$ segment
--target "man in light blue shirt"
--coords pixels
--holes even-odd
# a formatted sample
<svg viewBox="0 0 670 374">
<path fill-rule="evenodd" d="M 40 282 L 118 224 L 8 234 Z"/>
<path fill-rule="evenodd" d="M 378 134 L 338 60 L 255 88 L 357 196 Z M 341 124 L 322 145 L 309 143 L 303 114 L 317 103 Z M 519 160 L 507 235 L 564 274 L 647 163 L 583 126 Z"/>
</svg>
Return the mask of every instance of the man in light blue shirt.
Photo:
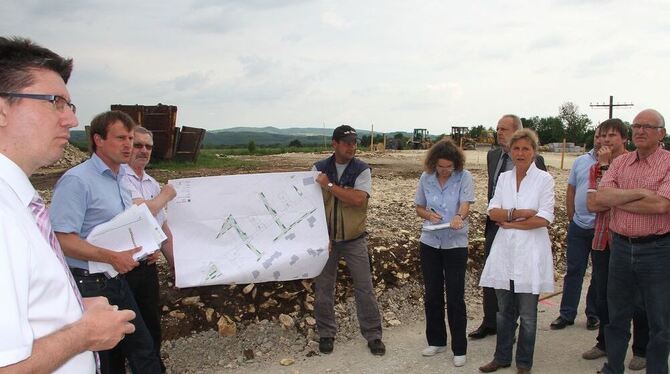
<svg viewBox="0 0 670 374">
<path fill-rule="evenodd" d="M 566 255 L 567 261 L 567 271 L 564 279 L 562 296 L 559 317 L 550 324 L 551 329 L 562 329 L 569 325 L 573 325 L 576 317 L 582 288 L 583 279 L 587 266 L 594 234 L 595 214 L 588 211 L 587 206 L 587 195 L 589 172 L 592 165 L 597 162 L 596 153 L 600 145 L 600 140 L 596 133 L 594 137 L 594 149 L 575 159 L 569 175 L 566 196 L 566 210 L 569 221 Z M 596 293 L 593 281 L 591 281 L 587 292 L 586 305 L 587 329 L 592 330 L 598 329 L 600 323 L 597 312 Z"/>
<path fill-rule="evenodd" d="M 124 355 L 127 359 L 133 373 L 161 373 L 161 369 L 151 336 L 143 320 L 128 284 L 123 275 L 139 265 L 132 256 L 142 248 L 134 248 L 118 252 L 92 245 L 85 240 L 95 226 L 108 221 L 132 205 L 130 192 L 120 185 L 124 173 L 121 165 L 129 161 L 132 147 L 134 122 L 127 114 L 116 111 L 100 113 L 91 122 L 90 140 L 93 153 L 90 159 L 66 172 L 56 184 L 51 209 L 51 221 L 78 287 L 84 297 L 105 296 L 120 309 L 129 309 L 135 311 L 136 317 L 132 322 L 135 326 L 135 333 L 127 336 L 114 349 L 100 352 L 101 374 L 125 372 Z M 101 273 L 89 274 L 88 261 L 108 263 L 120 274 L 114 277 Z"/>
</svg>

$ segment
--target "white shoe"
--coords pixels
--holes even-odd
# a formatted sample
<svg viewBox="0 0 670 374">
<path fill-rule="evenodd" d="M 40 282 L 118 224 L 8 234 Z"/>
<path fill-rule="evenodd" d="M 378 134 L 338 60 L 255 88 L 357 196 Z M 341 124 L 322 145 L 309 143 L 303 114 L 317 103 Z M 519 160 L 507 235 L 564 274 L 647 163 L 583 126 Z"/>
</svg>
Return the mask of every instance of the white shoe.
<svg viewBox="0 0 670 374">
<path fill-rule="evenodd" d="M 461 355 L 459 356 L 454 356 L 453 359 L 454 366 L 459 367 L 461 367 L 465 365 L 466 363 L 466 355 Z"/>
<path fill-rule="evenodd" d="M 446 346 L 429 346 L 422 351 L 422 355 L 428 357 L 433 356 L 439 353 L 446 351 Z"/>
</svg>

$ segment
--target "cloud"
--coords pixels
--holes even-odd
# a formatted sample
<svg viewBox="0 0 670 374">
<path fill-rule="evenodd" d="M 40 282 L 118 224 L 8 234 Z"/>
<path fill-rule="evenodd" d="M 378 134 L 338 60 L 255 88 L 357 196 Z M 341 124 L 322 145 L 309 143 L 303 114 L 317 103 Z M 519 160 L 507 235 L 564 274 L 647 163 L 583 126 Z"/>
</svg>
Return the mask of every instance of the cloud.
<svg viewBox="0 0 670 374">
<path fill-rule="evenodd" d="M 339 15 L 333 11 L 326 11 L 321 14 L 321 20 L 323 24 L 332 28 L 340 30 L 348 29 L 350 26 L 350 22 L 346 20 Z"/>
<path fill-rule="evenodd" d="M 242 26 L 241 19 L 243 18 L 239 16 L 239 11 L 233 10 L 229 10 L 224 7 L 212 5 L 204 7 L 196 7 L 190 12 L 178 19 L 177 24 L 186 29 L 198 32 L 202 32 L 218 34 L 227 33 Z"/>
<path fill-rule="evenodd" d="M 536 52 L 538 50 L 560 48 L 566 44 L 564 38 L 559 35 L 553 34 L 549 35 L 542 36 L 531 41 L 528 47 L 528 51 L 532 52 Z"/>
<path fill-rule="evenodd" d="M 214 6 L 231 9 L 232 8 L 258 9 L 263 10 L 285 7 L 307 2 L 307 0 L 242 0 L 244 1 L 236 0 L 197 0 L 192 5 L 194 9 L 203 8 L 208 8 Z"/>
<path fill-rule="evenodd" d="M 270 59 L 258 57 L 259 56 L 243 56 L 238 58 L 239 62 L 243 65 L 243 68 L 247 77 L 256 77 L 270 72 L 279 68 L 278 63 Z"/>
<path fill-rule="evenodd" d="M 191 73 L 184 75 L 178 77 L 173 80 L 174 88 L 178 91 L 193 90 L 202 89 L 209 81 L 209 74 L 200 72 L 191 72 Z"/>
</svg>

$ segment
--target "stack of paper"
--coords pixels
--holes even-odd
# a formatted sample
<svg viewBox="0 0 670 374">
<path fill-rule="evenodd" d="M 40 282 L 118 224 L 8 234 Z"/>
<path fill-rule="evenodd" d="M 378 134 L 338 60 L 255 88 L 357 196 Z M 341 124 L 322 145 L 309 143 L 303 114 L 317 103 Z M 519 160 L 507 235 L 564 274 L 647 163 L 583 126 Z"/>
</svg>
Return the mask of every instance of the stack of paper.
<svg viewBox="0 0 670 374">
<path fill-rule="evenodd" d="M 89 243 L 102 248 L 119 252 L 129 250 L 138 247 L 142 247 L 141 251 L 137 252 L 133 256 L 135 260 L 139 260 L 155 252 L 167 238 L 153 215 L 145 204 L 135 205 L 106 222 L 95 227 L 86 239 Z M 89 260 L 89 273 L 107 273 L 113 277 L 119 273 L 109 264 Z"/>
<path fill-rule="evenodd" d="M 422 231 L 433 231 L 445 229 L 450 228 L 450 223 L 448 222 L 446 223 L 444 223 L 432 225 L 428 225 L 422 226 Z"/>
</svg>

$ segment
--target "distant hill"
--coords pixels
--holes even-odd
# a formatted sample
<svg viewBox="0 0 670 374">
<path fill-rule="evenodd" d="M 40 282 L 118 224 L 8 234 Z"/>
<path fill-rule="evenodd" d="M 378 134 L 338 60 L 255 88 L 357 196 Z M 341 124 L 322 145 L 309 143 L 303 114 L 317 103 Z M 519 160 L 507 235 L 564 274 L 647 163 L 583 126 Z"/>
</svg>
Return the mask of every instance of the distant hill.
<svg viewBox="0 0 670 374">
<path fill-rule="evenodd" d="M 325 140 L 329 145 L 333 129 L 331 128 L 300 128 L 296 127 L 283 129 L 267 126 L 269 127 L 237 127 L 207 131 L 205 137 L 203 144 L 204 148 L 211 148 L 225 146 L 245 146 L 252 140 L 258 145 L 287 145 L 292 141 L 297 139 L 304 145 L 323 145 L 325 135 Z M 70 133 L 70 142 L 77 144 L 87 143 L 85 131 L 79 130 L 75 130 Z M 370 135 L 370 130 L 358 130 L 359 136 Z M 411 137 L 411 133 L 401 132 L 406 137 Z M 394 136 L 397 132 L 390 132 Z"/>
</svg>

